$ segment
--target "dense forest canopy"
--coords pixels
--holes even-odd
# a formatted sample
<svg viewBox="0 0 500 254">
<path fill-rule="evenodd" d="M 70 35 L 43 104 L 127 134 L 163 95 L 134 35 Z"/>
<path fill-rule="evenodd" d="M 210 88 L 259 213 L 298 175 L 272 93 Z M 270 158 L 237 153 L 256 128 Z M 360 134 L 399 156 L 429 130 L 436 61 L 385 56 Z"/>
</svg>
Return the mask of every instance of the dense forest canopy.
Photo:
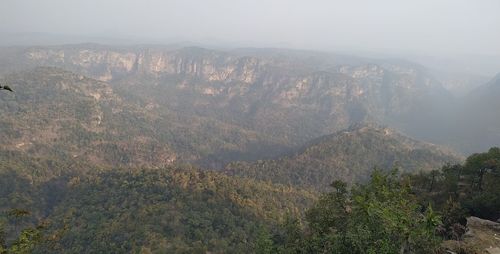
<svg viewBox="0 0 500 254">
<path fill-rule="evenodd" d="M 464 164 L 446 165 L 440 169 L 418 175 L 398 174 L 395 170 L 388 173 L 376 170 L 372 173 L 370 181 L 365 184 L 356 185 L 349 189 L 344 181 L 336 181 L 331 184 L 332 191 L 321 195 L 318 201 L 307 211 L 304 226 L 299 223 L 300 218 L 290 219 L 283 224 L 273 234 L 266 232 L 259 240 L 259 253 L 449 253 L 440 243 L 445 240 L 461 240 L 466 232 L 466 216 L 475 216 L 495 221 L 500 218 L 500 189 L 498 183 L 500 179 L 500 149 L 496 147 L 485 153 L 480 153 L 469 156 Z M 452 250 L 461 253 L 484 253 L 473 244 L 465 244 Z"/>
<path fill-rule="evenodd" d="M 500 219 L 500 190 L 497 183 L 499 179 L 500 148 L 491 148 L 488 152 L 470 155 L 463 164 L 447 165 L 433 171 L 416 174 L 400 174 L 397 170 L 387 171 L 374 170 L 368 182 L 350 186 L 339 180 L 332 183 L 329 191 L 322 194 L 305 189 L 227 176 L 214 172 L 207 172 L 188 166 L 180 166 L 158 169 L 98 169 L 80 163 L 81 170 L 62 170 L 69 164 L 49 159 L 34 159 L 21 154 L 3 153 L 0 168 L 0 194 L 2 250 L 12 254 L 24 249 L 40 253 L 123 252 L 163 252 L 190 253 L 221 252 L 239 253 L 251 250 L 260 253 L 310 253 L 329 252 L 352 253 L 428 253 L 440 250 L 441 242 L 448 239 L 460 239 L 466 230 L 465 218 L 472 215 L 492 220 Z"/>
<path fill-rule="evenodd" d="M 261 0 L 170 0 L 166 1 L 108 0 L 0 0 L 0 254 L 131 253 L 135 254 L 196 253 L 314 254 L 319 253 L 360 254 L 500 254 L 500 14 L 500 0 L 343 1 Z"/>
<path fill-rule="evenodd" d="M 295 153 L 272 160 L 260 160 L 256 162 L 236 162 L 228 164 L 225 170 L 228 174 L 255 179 L 325 191 L 334 180 L 341 180 L 351 184 L 362 182 L 367 180 L 373 168 L 389 169 L 396 167 L 403 172 L 417 172 L 421 170 L 430 170 L 441 166 L 446 163 L 456 163 L 462 160 L 461 156 L 451 153 L 434 146 L 408 138 L 391 129 L 369 124 L 356 124 L 345 130 L 313 140 L 299 149 Z"/>
<path fill-rule="evenodd" d="M 53 167 L 57 168 L 67 166 L 51 160 L 38 160 L 17 156 L 18 164 L 2 163 L 0 167 L 0 205 L 3 216 L 2 226 L 8 245 L 15 245 L 15 235 L 20 233 L 19 229 L 29 226 L 34 228 L 43 221 L 44 225 L 43 234 L 50 239 L 44 239 L 37 252 L 81 253 L 83 250 L 93 252 L 127 252 L 145 249 L 192 253 L 197 252 L 203 253 L 209 250 L 240 252 L 251 246 L 261 228 L 279 223 L 285 215 L 299 216 L 316 199 L 316 194 L 310 191 L 225 176 L 218 173 L 201 171 L 188 166 L 184 166 L 156 169 L 104 169 L 94 168 L 83 171 L 71 171 L 47 173 Z M 9 214 L 12 208 L 30 212 L 24 216 L 22 221 L 13 221 Z M 25 167 L 35 167 L 41 172 L 38 176 L 25 171 Z M 57 236 L 57 242 L 51 238 Z"/>
<path fill-rule="evenodd" d="M 425 67 L 405 60 L 369 58 L 320 52 L 276 49 L 249 49 L 217 50 L 197 47 L 129 46 L 118 47 L 93 44 L 0 48 L 0 207 L 0 253 L 380 253 L 479 253 L 490 245 L 494 247 L 500 208 L 498 180 L 499 149 L 494 147 L 487 152 L 471 154 L 499 144 L 498 101 L 498 77 L 459 98 L 443 87 L 441 78 Z M 476 226 L 492 225 L 487 231 Z"/>
</svg>

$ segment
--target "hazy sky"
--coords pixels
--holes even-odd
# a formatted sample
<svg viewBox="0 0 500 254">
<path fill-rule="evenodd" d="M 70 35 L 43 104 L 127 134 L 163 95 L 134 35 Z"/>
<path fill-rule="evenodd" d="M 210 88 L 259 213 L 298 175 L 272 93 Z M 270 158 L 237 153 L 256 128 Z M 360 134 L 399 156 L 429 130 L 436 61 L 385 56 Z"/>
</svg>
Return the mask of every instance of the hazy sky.
<svg viewBox="0 0 500 254">
<path fill-rule="evenodd" d="M 159 42 L 190 41 L 213 44 L 222 43 L 244 46 L 263 46 L 339 50 L 351 49 L 362 50 L 406 50 L 431 53 L 435 52 L 489 54 L 500 55 L 500 0 L 346 0 L 342 1 L 324 0 L 167 0 L 0 0 L 0 33 L 45 33 L 82 36 L 100 36 Z"/>
</svg>

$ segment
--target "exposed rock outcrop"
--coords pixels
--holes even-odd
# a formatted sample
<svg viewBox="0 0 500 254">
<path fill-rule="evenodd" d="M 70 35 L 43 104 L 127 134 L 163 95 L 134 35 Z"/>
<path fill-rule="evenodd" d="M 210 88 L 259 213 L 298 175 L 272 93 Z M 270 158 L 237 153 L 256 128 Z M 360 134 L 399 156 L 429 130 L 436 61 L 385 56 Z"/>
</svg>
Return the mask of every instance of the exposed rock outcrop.
<svg viewBox="0 0 500 254">
<path fill-rule="evenodd" d="M 446 241 L 442 245 L 452 253 L 462 253 L 493 254 L 500 254 L 500 223 L 495 222 L 474 217 L 469 217 L 467 220 L 467 226 L 468 230 L 464 236 L 462 241 Z"/>
</svg>

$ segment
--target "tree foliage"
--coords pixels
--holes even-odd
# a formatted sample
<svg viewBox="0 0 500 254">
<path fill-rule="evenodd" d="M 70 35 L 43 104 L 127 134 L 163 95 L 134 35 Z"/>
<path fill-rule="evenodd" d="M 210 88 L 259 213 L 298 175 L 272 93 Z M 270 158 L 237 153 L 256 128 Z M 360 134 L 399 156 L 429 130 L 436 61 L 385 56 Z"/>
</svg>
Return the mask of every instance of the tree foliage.
<svg viewBox="0 0 500 254">
<path fill-rule="evenodd" d="M 389 129 L 365 125 L 354 125 L 350 129 L 319 138 L 306 145 L 296 153 L 273 160 L 262 160 L 255 162 L 237 162 L 229 164 L 226 169 L 230 174 L 245 177 L 306 188 L 313 188 L 320 191 L 327 191 L 330 183 L 336 180 L 346 181 L 349 185 L 368 180 L 372 169 L 376 167 L 387 169 L 397 167 L 403 172 L 415 172 L 419 170 L 431 170 L 440 167 L 445 163 L 458 161 L 457 157 L 425 144 L 400 135 Z"/>
<path fill-rule="evenodd" d="M 317 196 L 312 192 L 289 187 L 236 178 L 213 172 L 204 172 L 190 166 L 179 166 L 157 169 L 109 169 L 89 168 L 85 170 L 64 172 L 54 169 L 49 173 L 45 172 L 42 166 L 49 164 L 44 159 L 34 164 L 39 167 L 40 173 L 37 177 L 24 167 L 31 163 L 0 163 L 0 209 L 7 211 L 11 207 L 19 207 L 10 212 L 10 220 L 4 219 L 8 225 L 4 231 L 8 239 L 20 238 L 16 241 L 8 241 L 9 248 L 15 248 L 20 251 L 33 247 L 32 243 L 39 238 L 36 231 L 25 230 L 29 228 L 36 228 L 37 222 L 42 219 L 47 221 L 46 235 L 51 241 L 44 241 L 34 247 L 34 253 L 70 253 L 93 252 L 117 253 L 145 251 L 163 251 L 179 253 L 190 253 L 221 252 L 240 253 L 255 248 L 254 244 L 263 230 L 270 230 L 287 214 L 299 217 Z M 14 220 L 21 221 L 26 211 L 30 211 L 31 217 L 22 220 L 25 229 L 16 233 Z M 57 167 L 66 165 L 63 163 L 53 163 Z"/>
<path fill-rule="evenodd" d="M 224 253 L 256 252 L 261 253 L 433 253 L 442 239 L 460 240 L 465 231 L 464 218 L 473 215 L 493 220 L 498 218 L 498 173 L 499 149 L 493 148 L 486 153 L 471 155 L 463 165 L 446 165 L 439 170 L 413 175 L 400 174 L 395 171 L 375 170 L 367 182 L 353 185 L 334 180 L 329 191 L 318 198 L 315 192 L 282 185 L 199 170 L 188 165 L 154 169 L 124 168 L 110 169 L 93 167 L 84 163 L 27 157 L 18 153 L 0 152 L 0 208 L 5 216 L 0 221 L 0 244 L 2 252 L 67 253 L 96 252 L 119 253 L 123 252 Z M 42 220 L 47 222 L 43 230 L 37 227 Z"/>
<path fill-rule="evenodd" d="M 463 165 L 443 165 L 443 169 L 408 177 L 412 180 L 413 189 L 417 194 L 422 203 L 430 202 L 436 207 L 448 214 L 451 218 L 455 218 L 454 222 L 463 224 L 465 215 L 471 215 L 496 221 L 500 218 L 500 186 L 498 183 L 500 180 L 500 148 L 494 147 L 487 152 L 474 154 L 468 157 Z M 434 186 L 431 189 L 430 185 L 432 182 Z"/>
<path fill-rule="evenodd" d="M 307 213 L 307 225 L 294 234 L 286 233 L 277 238 L 282 238 L 286 240 L 276 241 L 276 249 L 283 253 L 430 253 L 437 250 L 440 240 L 435 231 L 440 224 L 440 218 L 430 206 L 424 208 L 419 205 L 415 196 L 411 194 L 411 187 L 399 179 L 395 171 L 384 173 L 380 171 L 374 171 L 370 181 L 366 184 L 354 186 L 348 191 L 345 183 L 336 181 L 332 185 L 334 191 L 324 194 L 319 200 Z M 286 222 L 284 228 L 290 228 L 290 224 Z M 286 244 L 291 242 L 295 244 Z"/>
</svg>

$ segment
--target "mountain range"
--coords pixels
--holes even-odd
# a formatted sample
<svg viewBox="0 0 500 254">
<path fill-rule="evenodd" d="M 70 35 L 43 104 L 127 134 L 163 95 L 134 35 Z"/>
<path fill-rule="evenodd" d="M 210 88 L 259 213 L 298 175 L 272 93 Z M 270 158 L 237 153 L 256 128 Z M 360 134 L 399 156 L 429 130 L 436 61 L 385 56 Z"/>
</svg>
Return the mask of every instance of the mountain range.
<svg viewBox="0 0 500 254">
<path fill-rule="evenodd" d="M 427 197 L 438 195 L 444 201 L 455 187 L 475 189 L 477 172 L 488 189 L 483 195 L 480 182 L 477 192 L 468 192 L 463 205 L 472 209 L 482 209 L 482 203 L 489 203 L 488 209 L 495 211 L 496 175 L 483 168 L 497 169 L 498 148 L 492 148 L 487 154 L 472 154 L 462 165 L 464 155 L 500 144 L 500 76 L 458 98 L 445 88 L 433 72 L 420 65 L 399 59 L 376 59 L 322 52 L 249 48 L 222 51 L 197 47 L 76 45 L 0 48 L 0 83 L 10 86 L 15 92 L 0 92 L 0 252 L 20 242 L 14 239 L 37 239 L 24 235 L 42 228 L 47 240 L 29 247 L 34 253 L 241 253 L 270 245 L 282 246 L 281 252 L 306 246 L 323 247 L 335 229 L 311 235 L 311 227 L 302 227 L 301 222 L 336 223 L 337 216 L 355 218 L 351 223 L 370 223 L 376 220 L 375 230 L 417 222 L 435 237 L 436 227 L 428 227 L 433 218 L 433 209 L 422 209 L 429 204 Z M 400 173 L 419 174 L 407 179 L 422 187 L 419 190 L 400 182 L 399 175 L 387 173 L 395 167 Z M 376 212 L 351 217 L 350 204 Z M 399 228 L 389 235 L 402 239 Z M 348 237 L 364 237 L 366 234 L 356 232 Z M 314 238 L 327 232 L 328 239 Z M 435 207 L 446 213 L 442 203 Z M 463 220 L 446 214 L 446 219 Z M 350 201 L 348 189 L 355 190 Z M 401 217 L 408 221 L 398 224 Z M 303 239 L 293 242 L 286 239 Z"/>
<path fill-rule="evenodd" d="M 219 168 L 232 161 L 276 158 L 316 138 L 343 130 L 356 123 L 365 122 L 377 122 L 423 140 L 434 141 L 433 130 L 419 126 L 441 126 L 440 121 L 454 101 L 452 95 L 422 66 L 401 60 L 364 58 L 315 52 L 272 49 L 242 49 L 223 51 L 198 48 L 173 48 L 157 46 L 132 46 L 122 47 L 91 44 L 61 46 L 2 48 L 0 64 L 3 78 L 20 92 L 14 97 L 2 94 L 2 103 L 10 102 L 11 106 L 17 103 L 33 103 L 29 107 L 39 111 L 45 110 L 42 102 L 51 103 L 66 99 L 73 101 L 71 112 L 74 125 L 84 124 L 73 131 L 86 132 L 74 135 L 91 136 L 90 140 L 67 141 L 63 146 L 70 156 L 82 156 L 110 164 L 160 166 L 176 161 L 193 162 L 203 166 Z M 51 127 L 53 136 L 56 123 L 46 124 L 42 121 L 51 121 L 49 114 L 60 110 L 56 108 L 46 112 L 36 112 L 43 126 L 17 135 L 17 139 L 10 142 L 8 147 L 19 149 L 29 143 L 29 135 Z M 22 97 L 22 93 L 45 94 L 46 98 L 36 101 L 28 97 Z M 67 94 L 54 94 L 69 86 L 77 97 Z M 32 112 L 18 109 L 1 114 L 28 114 Z M 455 144 L 446 138 L 438 143 L 446 145 Z M 82 83 L 87 83 L 90 91 L 81 90 Z M 20 118 L 2 116 L 2 121 Z M 47 87 L 38 86 L 37 82 L 46 83 Z M 10 128 L 21 132 L 22 127 Z M 43 89 L 45 93 L 30 90 Z M 14 122 L 1 126 L 13 126 Z"/>
</svg>

